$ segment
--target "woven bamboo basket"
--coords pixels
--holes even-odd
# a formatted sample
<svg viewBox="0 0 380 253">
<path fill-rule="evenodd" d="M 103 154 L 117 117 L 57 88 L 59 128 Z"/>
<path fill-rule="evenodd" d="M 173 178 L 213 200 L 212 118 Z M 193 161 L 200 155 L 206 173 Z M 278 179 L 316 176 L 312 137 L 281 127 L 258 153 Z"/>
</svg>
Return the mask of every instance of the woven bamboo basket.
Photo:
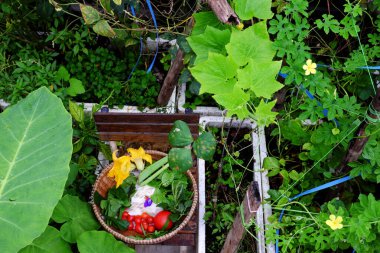
<svg viewBox="0 0 380 253">
<path fill-rule="evenodd" d="M 156 238 L 142 239 L 137 239 L 129 237 L 139 235 L 132 231 L 126 234 L 106 224 L 103 216 L 102 216 L 100 207 L 93 202 L 92 207 L 96 217 L 105 230 L 112 234 L 117 238 L 127 243 L 132 244 L 139 244 L 144 245 L 153 244 L 157 244 L 169 239 L 176 235 L 189 221 L 195 212 L 198 201 L 198 190 L 195 178 L 190 171 L 187 171 L 187 176 L 192 180 L 193 200 L 192 205 L 186 217 L 182 221 L 178 227 L 166 234 L 162 236 Z M 112 167 L 112 163 L 107 167 L 106 167 L 98 177 L 93 187 L 92 192 L 92 200 L 96 191 L 103 197 L 106 197 L 109 189 L 115 186 L 116 182 L 111 178 L 107 177 L 107 174 Z M 167 154 L 159 151 L 151 150 L 146 150 L 146 152 L 152 156 L 153 161 L 156 161 L 167 155 Z"/>
</svg>

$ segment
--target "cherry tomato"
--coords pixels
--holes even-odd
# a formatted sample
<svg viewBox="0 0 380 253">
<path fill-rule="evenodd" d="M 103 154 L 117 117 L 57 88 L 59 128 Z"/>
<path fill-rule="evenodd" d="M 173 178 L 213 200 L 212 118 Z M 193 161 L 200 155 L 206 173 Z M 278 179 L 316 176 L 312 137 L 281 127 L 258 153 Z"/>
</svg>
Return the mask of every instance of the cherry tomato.
<svg viewBox="0 0 380 253">
<path fill-rule="evenodd" d="M 130 217 L 129 215 L 127 220 L 130 222 L 134 221 L 134 216 L 130 215 Z"/>
<path fill-rule="evenodd" d="M 134 220 L 135 222 L 140 224 L 141 222 L 141 217 L 137 216 L 135 216 Z"/>
<path fill-rule="evenodd" d="M 148 219 L 146 218 L 150 217 L 149 214 L 148 214 L 145 212 L 141 214 L 141 218 Z"/>
<path fill-rule="evenodd" d="M 122 218 L 120 219 L 124 220 L 128 220 L 129 215 L 128 212 L 123 212 L 122 214 Z"/>
<path fill-rule="evenodd" d="M 142 230 L 141 224 L 137 224 L 136 222 L 135 232 L 136 232 L 140 234 L 144 234 L 144 232 Z"/>
<path fill-rule="evenodd" d="M 145 218 L 141 218 L 141 223 L 146 221 L 146 219 Z"/>
<path fill-rule="evenodd" d="M 161 230 L 163 229 L 168 230 L 173 227 L 173 222 L 171 221 L 169 217 L 171 213 L 171 212 L 164 210 L 160 212 L 154 217 L 154 225 L 157 230 Z"/>
<path fill-rule="evenodd" d="M 145 231 L 147 231 L 148 227 L 148 223 L 147 222 L 143 222 L 141 223 L 143 228 L 144 228 Z"/>
<path fill-rule="evenodd" d="M 128 227 L 128 230 L 134 230 L 134 224 L 131 222 Z"/>
<path fill-rule="evenodd" d="M 148 216 L 147 221 L 149 224 L 153 223 L 153 217 L 149 217 Z"/>
<path fill-rule="evenodd" d="M 151 225 L 150 226 L 149 225 L 147 230 L 149 233 L 153 233 L 155 231 L 155 227 Z"/>
</svg>

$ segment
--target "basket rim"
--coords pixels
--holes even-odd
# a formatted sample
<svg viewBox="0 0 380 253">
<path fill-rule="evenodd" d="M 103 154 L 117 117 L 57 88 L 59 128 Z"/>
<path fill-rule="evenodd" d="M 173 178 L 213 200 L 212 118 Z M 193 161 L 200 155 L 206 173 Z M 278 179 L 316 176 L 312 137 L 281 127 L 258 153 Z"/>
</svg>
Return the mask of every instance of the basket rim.
<svg viewBox="0 0 380 253">
<path fill-rule="evenodd" d="M 97 178 L 93 186 L 92 193 L 91 192 L 92 208 L 97 219 L 105 230 L 110 233 L 115 237 L 127 243 L 132 244 L 138 244 L 142 245 L 157 244 L 169 239 L 176 235 L 180 231 L 182 230 L 192 217 L 196 209 L 198 202 L 198 190 L 196 181 L 194 177 L 188 169 L 187 174 L 192 182 L 193 198 L 192 205 L 187 215 L 176 229 L 162 236 L 156 238 L 144 239 L 138 240 L 124 235 L 113 229 L 113 228 L 106 224 L 102 217 L 101 211 L 99 206 L 94 203 L 94 195 L 96 191 L 101 179 L 107 175 L 108 171 L 112 168 L 113 162 L 103 169 L 103 170 Z M 167 154 L 163 152 L 154 150 L 146 150 L 145 152 L 152 155 L 166 156 Z"/>
</svg>

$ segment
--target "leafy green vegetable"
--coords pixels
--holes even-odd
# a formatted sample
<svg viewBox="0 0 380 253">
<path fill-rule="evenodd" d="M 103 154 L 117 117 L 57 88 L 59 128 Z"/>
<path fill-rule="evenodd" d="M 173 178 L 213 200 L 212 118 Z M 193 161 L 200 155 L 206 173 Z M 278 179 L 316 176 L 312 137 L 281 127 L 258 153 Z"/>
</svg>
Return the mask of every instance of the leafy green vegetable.
<svg viewBox="0 0 380 253">
<path fill-rule="evenodd" d="M 117 240 L 110 234 L 104 231 L 89 231 L 84 233 L 79 237 L 77 242 L 78 244 L 78 248 L 81 253 L 105 253 L 103 252 L 112 253 L 135 253 L 135 250 L 127 246 L 122 242 Z"/>
</svg>

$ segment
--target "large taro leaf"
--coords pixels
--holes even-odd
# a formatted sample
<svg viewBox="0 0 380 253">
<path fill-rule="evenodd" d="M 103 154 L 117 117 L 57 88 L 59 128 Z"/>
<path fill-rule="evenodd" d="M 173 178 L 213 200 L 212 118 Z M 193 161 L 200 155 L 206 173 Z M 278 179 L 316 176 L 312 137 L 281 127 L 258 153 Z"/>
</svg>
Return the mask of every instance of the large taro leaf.
<svg viewBox="0 0 380 253">
<path fill-rule="evenodd" d="M 69 166 L 72 150 L 72 134 L 71 117 L 63 106 L 62 102 L 45 87 L 42 87 L 17 104 L 6 109 L 0 116 L 0 235 L 0 246 L 1 252 L 13 253 L 28 245 L 45 230 L 54 208 L 62 195 L 69 170 Z"/>
<path fill-rule="evenodd" d="M 112 253 L 135 253 L 134 249 L 130 248 L 123 243 L 117 240 L 110 234 L 106 232 L 102 231 L 90 231 L 82 234 L 79 238 L 77 242 L 79 251 L 82 253 L 105 253 L 103 252 Z"/>
</svg>

